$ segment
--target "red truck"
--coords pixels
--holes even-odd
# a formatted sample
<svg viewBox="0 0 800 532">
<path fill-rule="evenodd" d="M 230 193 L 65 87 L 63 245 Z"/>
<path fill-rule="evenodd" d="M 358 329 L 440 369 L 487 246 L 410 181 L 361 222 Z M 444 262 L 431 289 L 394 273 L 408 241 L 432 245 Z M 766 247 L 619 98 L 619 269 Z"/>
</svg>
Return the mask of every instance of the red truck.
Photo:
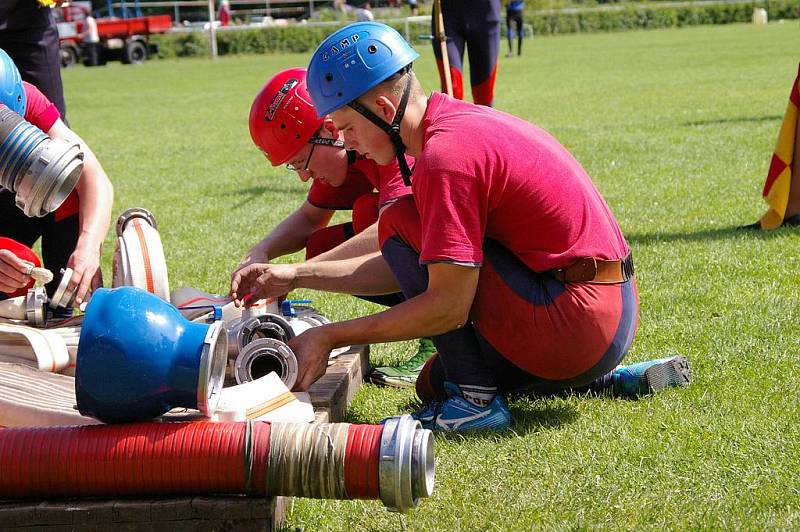
<svg viewBox="0 0 800 532">
<path fill-rule="evenodd" d="M 157 53 L 157 46 L 149 42 L 149 36 L 153 34 L 164 33 L 172 28 L 172 19 L 169 14 L 126 18 L 97 18 L 96 22 L 99 41 L 98 65 L 110 60 L 119 60 L 127 64 L 139 64 L 144 62 L 150 54 Z M 77 1 L 54 9 L 59 33 L 62 66 L 67 67 L 77 64 L 84 56 L 83 52 L 84 48 L 80 35 L 86 28 L 85 20 L 91 11 L 91 2 Z"/>
</svg>

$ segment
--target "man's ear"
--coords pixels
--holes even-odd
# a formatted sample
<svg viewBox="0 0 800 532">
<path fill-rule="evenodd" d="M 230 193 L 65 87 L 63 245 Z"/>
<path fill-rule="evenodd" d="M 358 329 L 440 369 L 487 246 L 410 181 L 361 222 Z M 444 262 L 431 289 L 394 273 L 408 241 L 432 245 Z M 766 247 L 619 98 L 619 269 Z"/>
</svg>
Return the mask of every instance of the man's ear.
<svg viewBox="0 0 800 532">
<path fill-rule="evenodd" d="M 375 103 L 378 109 L 378 114 L 384 118 L 387 122 L 391 123 L 394 117 L 397 112 L 397 107 L 391 99 L 384 95 L 380 95 L 375 98 Z"/>
<path fill-rule="evenodd" d="M 334 137 L 338 137 L 339 131 L 335 125 L 332 119 L 328 116 L 326 116 L 323 121 L 323 128 L 327 131 Z"/>
</svg>

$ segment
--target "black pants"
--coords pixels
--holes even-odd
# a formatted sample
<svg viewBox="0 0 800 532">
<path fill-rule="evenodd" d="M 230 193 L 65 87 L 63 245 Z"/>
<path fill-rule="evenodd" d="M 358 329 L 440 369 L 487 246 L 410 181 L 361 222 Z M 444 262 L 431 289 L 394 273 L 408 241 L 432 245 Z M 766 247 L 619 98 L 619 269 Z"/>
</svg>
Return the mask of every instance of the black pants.
<svg viewBox="0 0 800 532">
<path fill-rule="evenodd" d="M 31 248 L 37 240 L 41 238 L 42 257 L 43 265 L 54 273 L 54 280 L 46 285 L 47 294 L 51 297 L 61 279 L 59 272 L 61 268 L 65 268 L 70 257 L 76 246 L 79 233 L 79 217 L 77 213 L 57 221 L 54 212 L 42 218 L 29 218 L 14 204 L 14 194 L 3 188 L 0 192 L 0 236 L 11 238 Z"/>
<path fill-rule="evenodd" d="M 64 102 L 64 87 L 61 81 L 61 59 L 59 55 L 58 36 L 55 21 L 51 12 L 50 16 L 51 24 L 44 27 L 8 30 L 0 31 L 0 46 L 13 60 L 24 80 L 38 88 L 57 107 L 62 119 L 66 122 L 67 106 Z"/>
<path fill-rule="evenodd" d="M 524 33 L 522 12 L 520 9 L 515 11 L 507 11 L 507 15 L 506 19 L 509 54 L 513 54 L 513 37 L 512 24 L 516 27 L 516 31 L 518 44 L 517 54 L 521 56 L 521 50 Z"/>
</svg>

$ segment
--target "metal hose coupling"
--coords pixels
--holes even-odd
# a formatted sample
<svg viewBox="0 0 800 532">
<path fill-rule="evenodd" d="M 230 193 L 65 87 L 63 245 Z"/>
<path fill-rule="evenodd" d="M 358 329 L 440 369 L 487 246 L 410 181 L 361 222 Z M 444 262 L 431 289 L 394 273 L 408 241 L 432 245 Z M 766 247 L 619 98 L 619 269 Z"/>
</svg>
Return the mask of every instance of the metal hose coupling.
<svg viewBox="0 0 800 532">
<path fill-rule="evenodd" d="M 430 430 L 423 429 L 420 423 L 408 415 L 386 419 L 383 425 L 362 425 L 314 423 L 310 424 L 273 423 L 270 438 L 270 451 L 266 481 L 268 494 L 334 499 L 379 498 L 390 511 L 404 512 L 418 505 L 420 499 L 431 496 L 435 479 L 434 439 Z"/>
<path fill-rule="evenodd" d="M 77 183 L 83 169 L 83 153 L 78 143 L 61 139 L 52 139 L 35 126 L 5 106 L 0 106 L 0 186 L 14 192 L 16 205 L 29 217 L 42 217 L 57 209 L 69 195 Z"/>
</svg>

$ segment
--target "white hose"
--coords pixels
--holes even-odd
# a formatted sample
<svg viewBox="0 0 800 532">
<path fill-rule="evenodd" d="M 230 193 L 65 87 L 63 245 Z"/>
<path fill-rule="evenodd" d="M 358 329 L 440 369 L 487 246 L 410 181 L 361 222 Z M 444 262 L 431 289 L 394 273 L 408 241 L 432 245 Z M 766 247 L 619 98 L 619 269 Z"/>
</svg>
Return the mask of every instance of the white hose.
<svg viewBox="0 0 800 532">
<path fill-rule="evenodd" d="M 113 287 L 132 286 L 146 290 L 169 302 L 170 296 L 167 269 L 162 243 L 153 216 L 146 209 L 127 209 L 119 218 L 117 224 L 118 245 L 113 258 Z"/>
<path fill-rule="evenodd" d="M 66 343 L 62 337 L 48 330 L 37 329 L 20 325 L 4 324 L 0 325 L 0 362 L 8 362 L 26 365 L 46 372 L 58 372 L 63 370 L 70 364 L 70 355 Z"/>
</svg>

